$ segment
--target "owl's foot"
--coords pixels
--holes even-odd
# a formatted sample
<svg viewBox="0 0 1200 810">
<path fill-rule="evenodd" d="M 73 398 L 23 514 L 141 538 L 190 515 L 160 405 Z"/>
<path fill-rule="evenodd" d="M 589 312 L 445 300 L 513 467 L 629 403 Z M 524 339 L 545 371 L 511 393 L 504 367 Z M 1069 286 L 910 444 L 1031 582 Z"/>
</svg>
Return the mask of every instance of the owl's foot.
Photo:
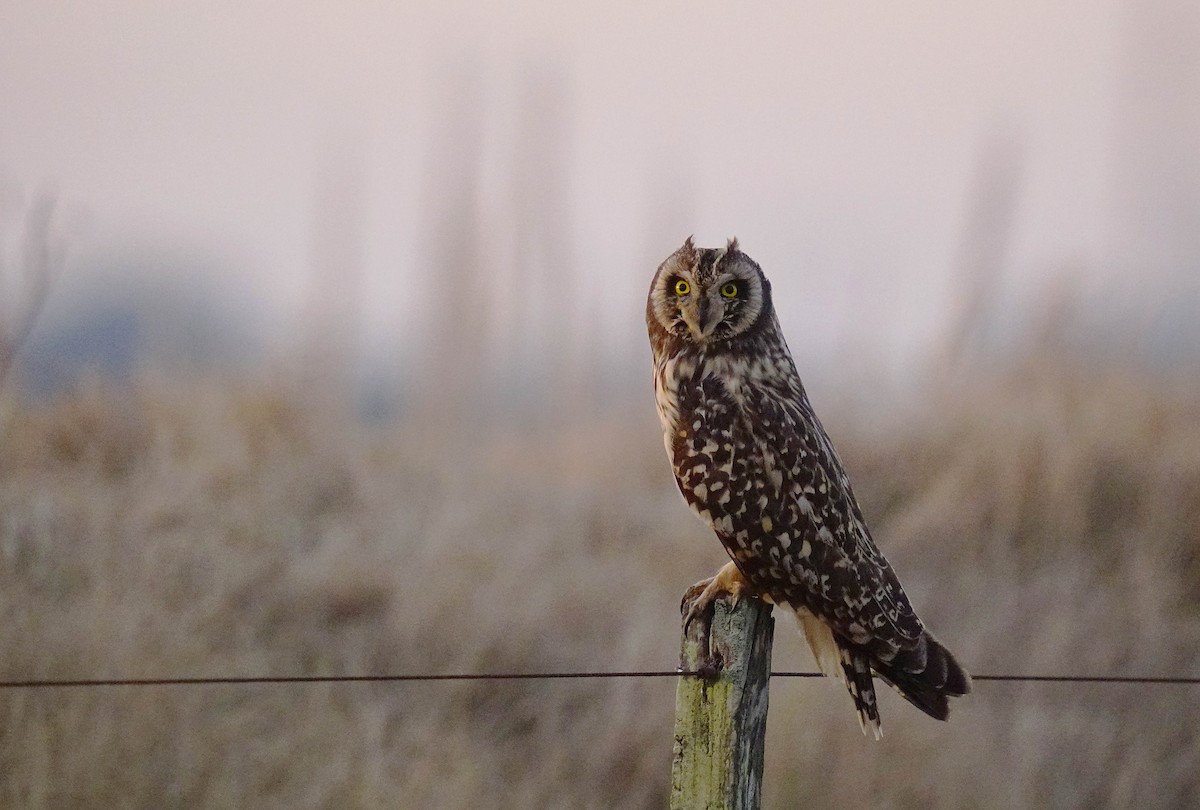
<svg viewBox="0 0 1200 810">
<path fill-rule="evenodd" d="M 711 624 L 714 602 L 722 596 L 730 595 L 735 606 L 744 594 L 753 595 L 754 591 L 732 561 L 722 567 L 714 576 L 696 583 L 687 590 L 681 602 L 681 612 L 684 616 L 683 629 L 686 634 L 691 623 L 697 618 L 704 617 L 706 624 Z"/>
<path fill-rule="evenodd" d="M 696 669 L 697 674 L 706 679 L 714 679 L 719 675 L 724 663 L 719 654 L 711 649 L 710 635 L 715 603 L 720 597 L 730 596 L 735 607 L 743 595 L 754 595 L 754 590 L 731 561 L 721 568 L 716 575 L 695 584 L 686 591 L 681 604 L 684 634 L 691 637 L 699 646 L 700 662 Z M 689 633 L 692 624 L 697 619 L 701 620 L 697 628 Z"/>
</svg>

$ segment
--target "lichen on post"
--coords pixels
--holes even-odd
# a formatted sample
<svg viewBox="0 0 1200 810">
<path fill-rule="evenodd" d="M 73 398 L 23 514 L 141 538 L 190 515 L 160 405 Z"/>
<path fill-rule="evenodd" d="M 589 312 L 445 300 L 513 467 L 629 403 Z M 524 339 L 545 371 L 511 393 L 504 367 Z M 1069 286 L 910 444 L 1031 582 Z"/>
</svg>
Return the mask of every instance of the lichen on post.
<svg viewBox="0 0 1200 810">
<path fill-rule="evenodd" d="M 760 806 L 773 630 L 770 605 L 745 596 L 734 606 L 727 597 L 715 601 L 711 624 L 701 618 L 692 622 L 682 637 L 681 671 L 703 675 L 681 675 L 677 688 L 670 810 L 757 810 Z"/>
</svg>

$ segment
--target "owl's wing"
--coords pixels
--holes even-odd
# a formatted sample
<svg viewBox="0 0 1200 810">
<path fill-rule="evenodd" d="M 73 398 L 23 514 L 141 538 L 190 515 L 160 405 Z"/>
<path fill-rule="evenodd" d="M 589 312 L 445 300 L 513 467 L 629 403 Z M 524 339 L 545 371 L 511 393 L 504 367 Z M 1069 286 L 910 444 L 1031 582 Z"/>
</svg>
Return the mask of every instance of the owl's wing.
<svg viewBox="0 0 1200 810">
<path fill-rule="evenodd" d="M 840 460 L 798 382 L 787 389 L 743 388 L 736 404 L 727 400 L 728 408 L 710 408 L 712 416 L 726 415 L 732 453 L 728 463 L 730 485 L 734 490 L 723 510 L 708 492 L 714 527 L 746 578 L 777 601 L 809 609 L 845 639 L 868 648 L 885 660 L 916 643 L 925 631 L 889 563 L 875 545 L 865 524 Z"/>
</svg>

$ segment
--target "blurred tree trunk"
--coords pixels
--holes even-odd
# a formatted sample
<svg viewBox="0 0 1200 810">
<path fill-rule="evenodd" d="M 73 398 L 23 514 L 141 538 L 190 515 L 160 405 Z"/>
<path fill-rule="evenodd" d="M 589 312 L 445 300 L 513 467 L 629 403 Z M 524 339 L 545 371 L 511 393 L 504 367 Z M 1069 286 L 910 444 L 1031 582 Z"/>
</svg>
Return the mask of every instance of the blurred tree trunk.
<svg viewBox="0 0 1200 810">
<path fill-rule="evenodd" d="M 8 252 L 0 245 L 0 390 L 4 387 L 11 374 L 19 348 L 24 344 L 42 312 L 61 263 L 61 247 L 50 231 L 55 202 L 48 196 L 42 196 L 35 200 L 26 216 L 23 240 L 15 252 L 15 267 L 10 268 Z"/>
<path fill-rule="evenodd" d="M 356 148 L 331 148 L 322 158 L 314 191 L 310 275 L 300 351 L 299 394 L 304 404 L 335 410 L 346 407 L 352 390 L 357 343 L 361 335 L 365 201 L 364 187 L 365 179 L 361 152 Z"/>
</svg>

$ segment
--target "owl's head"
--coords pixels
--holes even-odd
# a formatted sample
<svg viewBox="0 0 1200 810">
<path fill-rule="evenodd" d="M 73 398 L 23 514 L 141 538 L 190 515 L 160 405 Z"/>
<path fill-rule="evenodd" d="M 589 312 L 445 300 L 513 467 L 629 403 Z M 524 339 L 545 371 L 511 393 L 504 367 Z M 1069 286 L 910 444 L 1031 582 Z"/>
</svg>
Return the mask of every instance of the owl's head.
<svg viewBox="0 0 1200 810">
<path fill-rule="evenodd" d="M 740 251 L 736 239 L 730 240 L 724 249 L 696 248 L 690 238 L 660 266 L 651 285 L 647 305 L 647 323 L 652 335 L 705 347 L 716 345 L 758 330 L 771 316 L 770 285 L 758 264 Z"/>
</svg>

